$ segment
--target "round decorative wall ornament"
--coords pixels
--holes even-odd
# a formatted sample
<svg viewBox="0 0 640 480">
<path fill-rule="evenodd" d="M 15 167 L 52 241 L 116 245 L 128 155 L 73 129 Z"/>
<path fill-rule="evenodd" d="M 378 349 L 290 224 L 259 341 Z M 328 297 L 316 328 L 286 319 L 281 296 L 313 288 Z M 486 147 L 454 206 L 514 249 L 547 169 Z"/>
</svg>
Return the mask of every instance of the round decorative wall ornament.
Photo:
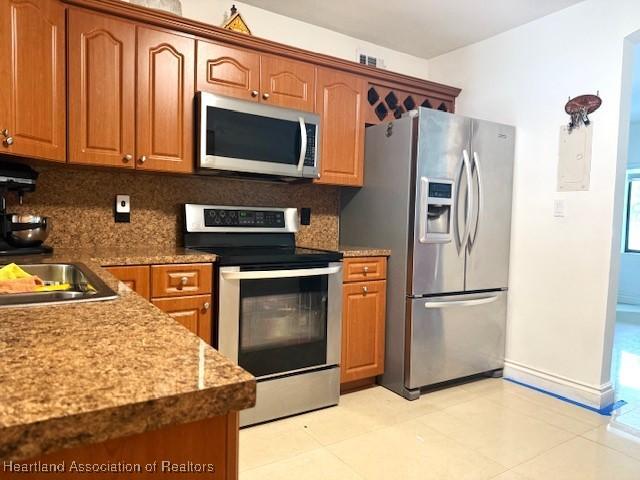
<svg viewBox="0 0 640 480">
<path fill-rule="evenodd" d="M 601 106 L 602 102 L 598 91 L 597 95 L 589 94 L 582 95 L 569 99 L 565 106 L 565 112 L 569 115 L 571 119 L 568 125 L 569 133 L 575 128 L 578 128 L 582 125 L 588 126 L 590 122 L 588 115 L 596 111 Z"/>
</svg>

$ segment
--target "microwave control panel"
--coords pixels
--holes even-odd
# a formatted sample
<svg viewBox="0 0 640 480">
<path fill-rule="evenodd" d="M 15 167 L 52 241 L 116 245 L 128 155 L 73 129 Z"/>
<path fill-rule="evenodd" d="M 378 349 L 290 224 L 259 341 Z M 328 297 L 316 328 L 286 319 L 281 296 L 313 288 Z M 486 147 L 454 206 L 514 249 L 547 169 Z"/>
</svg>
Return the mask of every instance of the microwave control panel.
<svg viewBox="0 0 640 480">
<path fill-rule="evenodd" d="M 285 227 L 285 215 L 283 211 L 263 210 L 254 210 L 230 209 L 212 208 L 204 210 L 204 223 L 205 227 L 254 227 L 281 228 Z"/>
</svg>

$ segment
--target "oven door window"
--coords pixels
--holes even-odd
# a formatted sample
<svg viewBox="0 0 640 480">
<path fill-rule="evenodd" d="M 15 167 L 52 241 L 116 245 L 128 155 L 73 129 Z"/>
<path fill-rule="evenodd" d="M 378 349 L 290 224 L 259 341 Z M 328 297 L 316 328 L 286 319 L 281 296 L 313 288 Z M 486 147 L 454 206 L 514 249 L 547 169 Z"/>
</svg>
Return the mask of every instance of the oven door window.
<svg viewBox="0 0 640 480">
<path fill-rule="evenodd" d="M 206 140 L 206 154 L 211 156 L 224 157 L 290 165 L 297 165 L 299 161 L 301 142 L 300 122 L 266 117 L 214 107 L 208 106 L 207 111 Z"/>
<path fill-rule="evenodd" d="M 327 304 L 328 282 L 326 275 L 319 276 L 255 280 L 243 280 L 240 284 L 240 332 L 238 356 L 238 364 L 257 377 L 277 374 L 326 364 L 327 348 Z"/>
</svg>

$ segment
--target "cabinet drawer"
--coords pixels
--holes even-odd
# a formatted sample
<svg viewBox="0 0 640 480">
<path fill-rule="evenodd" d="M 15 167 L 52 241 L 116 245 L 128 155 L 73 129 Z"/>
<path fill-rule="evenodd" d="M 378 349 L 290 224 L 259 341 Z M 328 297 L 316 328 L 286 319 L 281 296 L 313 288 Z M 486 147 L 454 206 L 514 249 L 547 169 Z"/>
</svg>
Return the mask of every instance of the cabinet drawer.
<svg viewBox="0 0 640 480">
<path fill-rule="evenodd" d="M 384 257 L 369 257 L 365 258 L 347 258 L 343 260 L 343 282 L 365 281 L 374 280 L 381 280 L 386 279 L 386 269 L 387 259 Z"/>
<path fill-rule="evenodd" d="M 149 266 L 144 265 L 142 266 L 119 266 L 105 267 L 105 269 L 138 294 L 148 300 L 150 297 L 149 274 Z"/>
<path fill-rule="evenodd" d="M 204 294 L 212 292 L 212 265 L 207 263 L 202 264 L 184 264 L 162 265 L 155 265 L 151 267 L 152 291 L 151 297 L 166 297 Z"/>
<path fill-rule="evenodd" d="M 212 299 L 211 295 L 200 295 L 196 296 L 192 296 L 152 299 L 152 303 L 157 307 L 169 315 L 188 329 L 195 334 L 199 336 L 207 343 L 211 343 L 212 329 Z"/>
</svg>

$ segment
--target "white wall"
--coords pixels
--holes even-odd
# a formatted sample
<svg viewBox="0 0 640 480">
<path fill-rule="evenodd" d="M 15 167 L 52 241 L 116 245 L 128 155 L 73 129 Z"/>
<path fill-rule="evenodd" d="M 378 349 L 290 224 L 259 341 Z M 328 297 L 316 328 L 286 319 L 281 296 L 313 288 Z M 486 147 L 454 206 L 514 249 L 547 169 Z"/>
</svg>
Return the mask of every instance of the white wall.
<svg viewBox="0 0 640 480">
<path fill-rule="evenodd" d="M 614 193 L 623 186 L 625 151 L 618 157 L 619 134 L 626 146 L 626 127 L 620 130 L 618 125 L 628 125 L 628 107 L 620 110 L 621 96 L 630 97 L 630 80 L 621 88 L 623 68 L 630 73 L 629 61 L 623 65 L 624 38 L 640 28 L 640 3 L 636 0 L 589 0 L 486 40 L 430 60 L 431 80 L 454 84 L 463 89 L 457 103 L 457 112 L 517 126 L 516 158 L 507 351 L 507 374 L 596 405 L 612 400 L 609 382 L 611 337 L 615 303 L 608 295 L 610 285 L 615 293 L 619 257 L 621 196 Z M 603 99 L 603 105 L 592 117 L 594 128 L 591 186 L 588 192 L 556 193 L 556 182 L 559 126 L 567 122 L 564 105 L 568 97 L 598 91 Z M 554 198 L 566 201 L 566 218 L 553 217 Z"/>
<path fill-rule="evenodd" d="M 232 3 L 234 3 L 255 36 L 316 52 L 330 55 L 356 62 L 356 50 L 365 49 L 367 54 L 384 58 L 386 69 L 420 78 L 427 78 L 428 70 L 428 60 L 399 52 L 320 27 L 239 2 L 232 2 L 225 0 L 182 0 L 183 16 L 217 26 L 221 25 Z"/>
</svg>

